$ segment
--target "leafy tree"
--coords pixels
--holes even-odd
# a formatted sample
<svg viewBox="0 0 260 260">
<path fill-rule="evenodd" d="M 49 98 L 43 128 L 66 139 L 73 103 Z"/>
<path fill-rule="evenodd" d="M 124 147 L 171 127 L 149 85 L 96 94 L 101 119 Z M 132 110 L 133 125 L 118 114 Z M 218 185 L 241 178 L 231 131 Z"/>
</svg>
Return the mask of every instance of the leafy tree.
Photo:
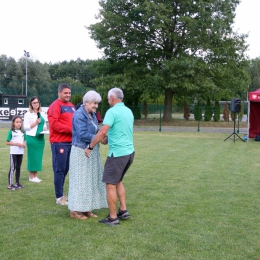
<svg viewBox="0 0 260 260">
<path fill-rule="evenodd" d="M 16 78 L 16 74 L 17 74 L 18 67 L 14 58 L 10 57 L 8 57 L 5 55 L 1 55 L 0 58 L 0 78 L 8 80 L 12 80 Z"/>
<path fill-rule="evenodd" d="M 249 86 L 249 90 L 247 91 L 255 91 L 255 90 L 260 88 L 260 58 L 257 58 L 250 61 L 250 65 L 248 69 L 249 75 L 250 73 L 251 82 Z"/>
<path fill-rule="evenodd" d="M 215 102 L 214 109 L 214 117 L 213 115 L 214 122 L 218 122 L 220 119 L 220 114 L 221 108 L 220 110 L 220 105 L 219 101 L 216 100 Z"/>
<path fill-rule="evenodd" d="M 100 109 L 101 117 L 104 118 L 107 110 L 109 109 L 109 105 L 107 101 L 107 93 L 103 93 L 102 98 L 102 102 L 100 107 L 99 105 Z"/>
<path fill-rule="evenodd" d="M 97 70 L 93 69 L 92 63 L 96 61 L 87 60 L 85 61 L 78 59 L 75 61 L 71 60 L 70 62 L 65 61 L 60 63 L 50 64 L 49 73 L 50 71 L 51 78 L 53 81 L 60 82 L 64 79 L 68 78 L 72 79 L 73 82 L 77 82 L 76 84 L 80 83 L 80 85 L 91 89 L 95 89 L 95 85 L 92 82 L 92 80 L 101 75 L 96 75 L 96 71 Z"/>
<path fill-rule="evenodd" d="M 17 77 L 18 67 L 15 60 L 11 57 L 7 57 L 6 55 L 1 55 L 0 58 L 0 74 L 1 84 L 1 92 L 7 94 L 22 94 L 22 88 L 21 84 L 16 84 L 18 83 L 14 81 L 18 78 Z"/>
<path fill-rule="evenodd" d="M 1 55 L 0 58 L 0 78 L 2 79 L 3 85 L 2 87 L 5 93 L 12 94 L 17 94 L 21 95 L 26 93 L 25 90 L 26 61 L 25 56 L 16 62 L 14 58 Z M 31 96 L 36 95 L 41 99 L 42 105 L 48 105 L 52 100 L 52 90 L 50 81 L 49 68 L 49 64 L 43 64 L 36 60 L 28 59 L 27 64 L 28 73 L 27 71 L 28 79 L 28 93 L 27 91 L 28 100 Z"/>
<path fill-rule="evenodd" d="M 206 121 L 210 121 L 212 117 L 212 108 L 211 103 L 209 98 L 207 98 L 206 108 L 205 109 L 204 120 Z"/>
<path fill-rule="evenodd" d="M 200 102 L 198 101 L 194 108 L 194 117 L 196 121 L 201 121 L 202 119 L 202 111 Z"/>
<path fill-rule="evenodd" d="M 49 66 L 46 62 L 44 64 L 37 60 L 35 61 L 29 58 L 30 59 L 27 59 L 27 66 L 28 88 L 28 99 L 32 96 L 38 96 L 43 106 L 47 106 L 52 102 L 53 96 L 51 80 L 49 72 Z M 25 85 L 26 65 L 26 58 L 22 56 L 22 58 L 18 60 L 17 64 L 18 68 L 17 78 L 20 82 L 22 80 Z"/>
<path fill-rule="evenodd" d="M 82 96 L 76 93 L 77 94 L 72 95 L 71 101 L 75 106 L 82 101 Z"/>
<path fill-rule="evenodd" d="M 27 64 L 27 71 L 28 81 L 30 80 L 34 80 L 50 82 L 51 80 L 49 73 L 49 65 L 46 63 L 43 64 L 37 60 L 35 61 L 29 58 L 28 57 Z M 9 70 L 12 71 L 13 77 L 13 79 L 20 80 L 25 80 L 26 70 L 26 59 L 27 58 L 23 57 L 16 62 L 13 58 L 9 58 L 9 64 L 12 60 L 12 66 Z M 7 69 L 8 70 L 8 66 Z"/>
<path fill-rule="evenodd" d="M 236 5 L 240 2 L 236 0 L 188 0 L 182 1 L 160 0 L 147 1 L 133 0 L 124 1 L 110 0 L 99 0 L 101 8 L 97 17 L 101 21 L 88 27 L 92 37 L 96 42 L 98 47 L 104 50 L 105 57 L 112 60 L 121 70 L 120 84 L 124 88 L 131 89 L 140 96 L 144 93 L 150 93 L 158 95 L 164 93 L 164 111 L 163 120 L 170 120 L 172 116 L 172 102 L 173 96 L 191 96 L 197 93 L 202 93 L 208 96 L 213 91 L 217 91 L 227 96 L 239 90 L 245 90 L 249 81 L 248 75 L 244 69 L 247 64 L 244 53 L 247 48 L 245 44 L 246 35 L 240 35 L 232 30 L 231 26 L 234 21 Z M 111 84 L 119 75 L 111 75 L 108 80 Z"/>
<path fill-rule="evenodd" d="M 6 55 L 1 55 L 0 58 L 0 77 L 3 78 L 4 78 L 5 74 L 6 66 L 6 59 L 7 59 Z"/>
<path fill-rule="evenodd" d="M 82 84 L 80 81 L 76 81 L 74 80 L 70 77 L 64 77 L 66 78 L 61 78 L 58 80 L 52 82 L 56 83 L 58 85 L 62 83 L 66 83 L 70 85 L 70 86 L 81 87 L 82 85 Z"/>
</svg>

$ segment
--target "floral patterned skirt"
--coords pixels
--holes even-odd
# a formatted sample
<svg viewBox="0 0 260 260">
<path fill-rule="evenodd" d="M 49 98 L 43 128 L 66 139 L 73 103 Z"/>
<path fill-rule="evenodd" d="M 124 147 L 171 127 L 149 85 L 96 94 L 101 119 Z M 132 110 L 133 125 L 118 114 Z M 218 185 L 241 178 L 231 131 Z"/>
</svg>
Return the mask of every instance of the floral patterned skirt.
<svg viewBox="0 0 260 260">
<path fill-rule="evenodd" d="M 106 190 L 105 183 L 102 182 L 103 168 L 99 150 L 99 145 L 96 145 L 93 150 L 90 154 L 90 158 L 86 157 L 83 149 L 73 146 L 72 147 L 70 157 L 69 180 L 68 205 L 69 210 L 82 212 L 91 211 L 94 209 L 108 208 L 106 197 Z"/>
</svg>

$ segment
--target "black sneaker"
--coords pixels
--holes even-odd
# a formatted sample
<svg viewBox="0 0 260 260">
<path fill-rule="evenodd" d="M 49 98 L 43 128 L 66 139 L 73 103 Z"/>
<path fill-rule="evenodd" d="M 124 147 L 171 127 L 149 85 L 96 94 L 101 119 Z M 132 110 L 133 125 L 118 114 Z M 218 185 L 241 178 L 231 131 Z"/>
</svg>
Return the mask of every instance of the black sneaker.
<svg viewBox="0 0 260 260">
<path fill-rule="evenodd" d="M 19 183 L 14 186 L 18 189 L 24 188 L 24 186 Z"/>
<path fill-rule="evenodd" d="M 119 208 L 117 215 L 117 216 L 120 220 L 124 220 L 130 218 L 130 215 L 127 210 L 123 210 L 122 212 Z"/>
<path fill-rule="evenodd" d="M 100 223 L 102 223 L 113 226 L 115 225 L 119 225 L 120 224 L 118 218 L 111 218 L 109 215 L 107 218 L 99 220 Z"/>
<path fill-rule="evenodd" d="M 14 185 L 9 185 L 7 188 L 7 189 L 12 190 L 17 190 L 18 188 Z"/>
</svg>

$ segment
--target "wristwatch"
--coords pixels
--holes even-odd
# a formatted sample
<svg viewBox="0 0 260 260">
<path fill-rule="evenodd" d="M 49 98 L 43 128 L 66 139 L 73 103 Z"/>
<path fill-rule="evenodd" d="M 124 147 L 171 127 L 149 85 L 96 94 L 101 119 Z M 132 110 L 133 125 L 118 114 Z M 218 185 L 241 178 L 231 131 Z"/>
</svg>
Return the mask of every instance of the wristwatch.
<svg viewBox="0 0 260 260">
<path fill-rule="evenodd" d="M 90 144 L 89 146 L 88 144 L 87 149 L 92 150 L 94 149 L 90 147 Z"/>
</svg>

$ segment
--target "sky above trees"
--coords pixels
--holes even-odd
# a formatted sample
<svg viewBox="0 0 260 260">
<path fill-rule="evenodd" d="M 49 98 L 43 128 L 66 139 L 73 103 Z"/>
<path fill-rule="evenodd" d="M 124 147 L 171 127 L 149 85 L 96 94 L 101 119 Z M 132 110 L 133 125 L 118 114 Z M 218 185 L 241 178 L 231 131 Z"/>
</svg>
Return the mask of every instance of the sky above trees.
<svg viewBox="0 0 260 260">
<path fill-rule="evenodd" d="M 80 58 L 84 60 L 89 59 L 97 59 L 102 57 L 102 53 L 97 49 L 95 43 L 89 36 L 88 32 L 84 27 L 97 22 L 95 16 L 98 12 L 99 5 L 97 0 L 88 1 L 84 0 L 37 0 L 39 1 L 31 0 L 15 0 L 11 1 L 1 1 L 0 7 L 2 11 L 0 18 L 1 41 L 0 54 L 4 54 L 12 57 L 17 60 L 23 56 L 24 50 L 30 52 L 32 58 L 41 62 L 51 62 L 53 63 L 66 60 L 68 61 Z M 247 42 L 250 46 L 248 53 L 249 58 L 255 58 L 260 56 L 258 29 L 257 27 L 260 19 L 258 12 L 260 8 L 260 0 L 242 0 L 237 9 L 237 16 L 235 22 L 234 28 L 239 29 L 240 33 L 250 33 Z"/>
</svg>

